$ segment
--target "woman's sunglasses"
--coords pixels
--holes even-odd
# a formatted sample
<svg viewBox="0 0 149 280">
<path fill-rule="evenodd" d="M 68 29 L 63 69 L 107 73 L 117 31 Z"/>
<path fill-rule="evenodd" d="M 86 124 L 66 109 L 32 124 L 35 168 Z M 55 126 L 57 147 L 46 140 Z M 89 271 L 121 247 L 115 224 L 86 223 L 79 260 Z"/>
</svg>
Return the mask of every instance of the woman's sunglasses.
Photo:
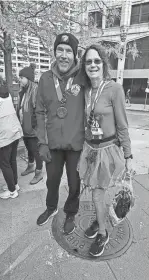
<svg viewBox="0 0 149 280">
<path fill-rule="evenodd" d="M 91 60 L 93 59 L 89 59 L 85 61 L 86 66 L 87 65 L 91 65 L 94 61 L 94 64 L 98 65 L 102 63 L 102 60 L 98 59 L 95 59 Z"/>
</svg>

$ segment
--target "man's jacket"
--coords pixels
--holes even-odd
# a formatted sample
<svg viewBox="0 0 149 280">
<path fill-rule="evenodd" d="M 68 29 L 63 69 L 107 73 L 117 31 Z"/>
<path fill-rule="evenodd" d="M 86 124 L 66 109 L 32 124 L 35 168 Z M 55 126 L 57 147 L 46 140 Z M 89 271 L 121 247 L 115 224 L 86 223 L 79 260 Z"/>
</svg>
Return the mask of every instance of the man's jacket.
<svg viewBox="0 0 149 280">
<path fill-rule="evenodd" d="M 73 150 L 77 151 L 82 149 L 84 140 L 84 95 L 82 89 L 80 85 L 80 78 L 78 74 L 78 66 L 75 66 L 67 75 L 61 76 L 58 72 L 56 62 L 52 65 L 51 70 L 44 73 L 41 77 L 39 82 L 36 103 L 37 130 L 37 135 L 40 144 L 48 144 L 50 149 L 56 149 Z M 78 89 L 71 92 L 67 95 L 67 100 L 65 106 L 68 112 L 67 116 L 63 119 L 60 119 L 57 115 L 57 110 L 60 106 L 60 102 L 58 98 L 53 78 L 53 73 L 58 78 L 60 86 L 62 93 L 64 92 L 67 82 L 70 77 L 74 77 L 72 84 L 73 88 Z"/>
</svg>

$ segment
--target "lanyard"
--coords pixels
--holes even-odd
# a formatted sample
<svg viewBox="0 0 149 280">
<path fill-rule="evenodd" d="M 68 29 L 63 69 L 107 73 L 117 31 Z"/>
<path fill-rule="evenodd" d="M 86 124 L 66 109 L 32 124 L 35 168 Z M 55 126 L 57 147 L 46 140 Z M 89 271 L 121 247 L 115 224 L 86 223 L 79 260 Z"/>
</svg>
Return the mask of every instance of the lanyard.
<svg viewBox="0 0 149 280">
<path fill-rule="evenodd" d="M 57 95 L 59 101 L 61 102 L 63 98 L 64 95 L 62 93 L 59 82 L 58 77 L 57 79 L 56 75 L 53 74 L 53 78 L 54 82 Z M 74 78 L 69 78 L 66 85 L 65 90 L 65 94 L 66 92 L 67 91 L 71 88 L 73 81 Z"/>
<path fill-rule="evenodd" d="M 103 81 L 102 80 L 97 90 L 93 103 L 91 107 L 91 110 L 94 110 L 95 106 L 95 105 L 97 102 L 99 98 L 100 97 L 104 87 L 106 83 Z M 89 93 L 90 98 L 92 95 L 92 88 Z"/>
</svg>

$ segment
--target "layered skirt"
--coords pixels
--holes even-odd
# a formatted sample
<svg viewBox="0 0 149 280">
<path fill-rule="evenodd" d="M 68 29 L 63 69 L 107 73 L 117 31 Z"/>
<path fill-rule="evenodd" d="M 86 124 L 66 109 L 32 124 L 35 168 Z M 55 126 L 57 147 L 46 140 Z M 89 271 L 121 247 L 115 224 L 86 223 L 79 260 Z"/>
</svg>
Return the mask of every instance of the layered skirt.
<svg viewBox="0 0 149 280">
<path fill-rule="evenodd" d="M 109 188 L 114 186 L 117 179 L 123 174 L 125 167 L 125 161 L 123 152 L 121 148 L 117 145 L 116 145 L 114 140 L 110 140 L 112 141 L 105 142 L 98 145 L 91 145 L 86 142 L 84 143 L 83 150 L 80 157 L 77 170 L 78 170 L 81 181 L 82 184 L 86 187 L 92 190 L 96 188 L 98 188 L 108 190 Z"/>
</svg>

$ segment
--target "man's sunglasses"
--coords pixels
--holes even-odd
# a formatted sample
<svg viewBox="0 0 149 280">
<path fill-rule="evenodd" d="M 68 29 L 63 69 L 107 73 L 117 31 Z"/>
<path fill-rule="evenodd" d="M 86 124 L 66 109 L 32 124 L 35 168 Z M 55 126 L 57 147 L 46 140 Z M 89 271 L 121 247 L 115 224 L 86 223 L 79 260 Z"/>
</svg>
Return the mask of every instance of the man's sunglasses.
<svg viewBox="0 0 149 280">
<path fill-rule="evenodd" d="M 98 59 L 93 59 L 95 60 L 89 59 L 85 61 L 86 66 L 87 65 L 91 65 L 94 61 L 94 64 L 98 65 L 102 63 L 102 60 Z"/>
</svg>

